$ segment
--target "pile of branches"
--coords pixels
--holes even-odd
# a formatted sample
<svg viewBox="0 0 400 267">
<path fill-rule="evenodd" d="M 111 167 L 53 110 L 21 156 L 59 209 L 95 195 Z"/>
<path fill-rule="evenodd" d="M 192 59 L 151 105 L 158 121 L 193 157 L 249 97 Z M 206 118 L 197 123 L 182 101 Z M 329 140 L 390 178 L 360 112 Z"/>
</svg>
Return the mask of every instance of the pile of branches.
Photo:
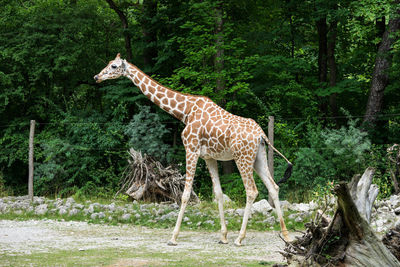
<svg viewBox="0 0 400 267">
<path fill-rule="evenodd" d="M 124 177 L 121 182 L 121 187 L 117 194 L 124 192 L 136 200 L 142 200 L 150 202 L 156 202 L 173 201 L 179 204 L 181 202 L 181 198 L 185 185 L 185 176 L 180 173 L 177 169 L 170 167 L 172 166 L 164 167 L 162 164 L 146 154 L 143 156 L 140 151 L 135 151 L 132 147 L 128 152 L 130 156 L 128 160 L 128 165 L 124 172 Z M 191 201 L 198 202 L 199 199 L 192 189 L 191 196 Z"/>
<path fill-rule="evenodd" d="M 383 242 L 378 238 L 370 227 L 371 210 L 378 193 L 378 189 L 376 185 L 372 184 L 372 180 L 375 170 L 372 168 L 367 168 L 362 177 L 359 175 L 355 176 L 350 184 L 342 182 L 335 186 L 334 191 L 337 197 L 337 208 L 332 219 L 325 216 L 323 211 L 317 214 L 316 220 L 306 224 L 306 233 L 292 242 L 286 242 L 286 246 L 284 250 L 283 255 L 291 266 L 400 266 L 399 257 L 399 244 L 400 238 L 399 229 L 393 229 Z"/>
<path fill-rule="evenodd" d="M 382 240 L 383 243 L 400 262 L 400 224 L 396 226 L 388 231 L 385 235 Z"/>
</svg>

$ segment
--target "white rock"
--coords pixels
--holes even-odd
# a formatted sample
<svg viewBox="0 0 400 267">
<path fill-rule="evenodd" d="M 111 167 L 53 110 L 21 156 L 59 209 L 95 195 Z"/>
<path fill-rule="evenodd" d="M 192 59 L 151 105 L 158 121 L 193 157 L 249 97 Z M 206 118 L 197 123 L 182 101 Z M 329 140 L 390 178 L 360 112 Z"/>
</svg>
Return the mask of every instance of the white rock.
<svg viewBox="0 0 400 267">
<path fill-rule="evenodd" d="M 273 209 L 270 205 L 266 199 L 263 199 L 257 202 L 253 203 L 251 211 L 254 212 L 258 213 L 262 213 L 263 215 L 267 215 L 269 212 L 273 210 Z"/>
<path fill-rule="evenodd" d="M 38 206 L 35 209 L 35 214 L 38 215 L 43 215 L 47 213 L 48 209 L 48 205 L 46 204 L 42 204 Z"/>
<path fill-rule="evenodd" d="M 318 205 L 313 199 L 309 204 L 310 209 L 312 210 L 316 210 L 318 207 Z"/>
<path fill-rule="evenodd" d="M 389 202 L 392 208 L 395 209 L 400 207 L 400 196 L 398 195 L 392 195 L 389 200 Z"/>
<path fill-rule="evenodd" d="M 108 205 L 108 208 L 110 212 L 114 212 L 115 210 L 115 203 L 110 203 L 112 204 Z"/>
<path fill-rule="evenodd" d="M 84 205 L 80 204 L 76 204 L 75 203 L 74 208 L 81 210 L 84 208 Z"/>
<path fill-rule="evenodd" d="M 205 224 L 209 224 L 213 225 L 216 223 L 212 220 L 208 220 L 203 223 Z"/>
<path fill-rule="evenodd" d="M 92 203 L 87 210 L 87 212 L 91 214 L 94 213 L 94 206 Z"/>
<path fill-rule="evenodd" d="M 44 203 L 44 198 L 42 197 L 37 197 L 35 196 L 33 200 L 33 203 L 37 205 L 40 205 Z"/>
<path fill-rule="evenodd" d="M 399 207 L 395 209 L 394 212 L 396 215 L 400 215 L 400 207 Z"/>
<path fill-rule="evenodd" d="M 183 219 L 184 222 L 187 222 L 191 220 L 189 218 L 185 216 Z"/>
<path fill-rule="evenodd" d="M 299 216 L 295 218 L 295 222 L 303 222 L 303 218 L 300 216 Z"/>
<path fill-rule="evenodd" d="M 90 217 L 91 217 L 92 220 L 96 220 L 94 219 L 98 218 L 98 213 L 92 213 Z"/>
<path fill-rule="evenodd" d="M 55 202 L 55 207 L 58 208 L 63 205 L 63 200 L 61 199 L 57 199 Z"/>
<path fill-rule="evenodd" d="M 296 204 L 292 204 L 292 210 L 297 211 L 303 212 L 311 210 L 310 209 L 310 208 L 309 204 L 303 203 L 294 203 Z"/>
<path fill-rule="evenodd" d="M 394 222 L 394 227 L 399 228 L 400 228 L 400 219 L 399 217 L 395 223 Z"/>
<path fill-rule="evenodd" d="M 280 206 L 282 210 L 286 210 L 290 209 L 291 204 L 290 202 L 286 200 L 282 200 L 281 202 L 280 200 Z"/>
<path fill-rule="evenodd" d="M 228 196 L 225 194 L 223 194 L 223 203 L 225 204 L 233 202 L 232 201 L 229 197 L 230 196 Z M 214 198 L 214 202 L 217 202 L 216 198 Z"/>
<path fill-rule="evenodd" d="M 383 225 L 387 223 L 387 219 L 381 218 L 379 218 L 375 223 L 378 228 L 383 226 L 385 226 Z"/>
<path fill-rule="evenodd" d="M 178 215 L 178 213 L 174 211 L 171 211 L 171 212 L 160 217 L 160 220 L 170 220 L 175 219 Z"/>
<path fill-rule="evenodd" d="M 75 208 L 74 208 L 70 210 L 68 214 L 69 216 L 73 216 L 79 213 L 79 210 Z"/>
<path fill-rule="evenodd" d="M 271 216 L 267 218 L 262 222 L 269 225 L 274 225 L 276 221 L 275 217 Z"/>
<path fill-rule="evenodd" d="M 242 217 L 244 214 L 244 209 L 236 209 L 235 214 Z"/>
<path fill-rule="evenodd" d="M 390 209 L 388 208 L 390 207 L 384 206 L 381 207 L 377 209 L 378 213 L 388 213 Z"/>
<path fill-rule="evenodd" d="M 0 203 L 0 213 L 5 213 L 9 210 L 9 206 L 5 203 Z"/>
<path fill-rule="evenodd" d="M 128 220 L 131 218 L 131 214 L 127 213 L 128 214 L 125 214 L 121 217 L 122 219 L 127 221 Z"/>
<path fill-rule="evenodd" d="M 65 205 L 66 206 L 69 208 L 73 206 L 74 203 L 75 205 L 75 201 L 72 197 L 68 197 L 70 198 L 67 198 Z"/>
<path fill-rule="evenodd" d="M 62 215 L 67 214 L 67 209 L 63 206 L 61 207 L 60 207 L 59 211 L 59 215 Z"/>
</svg>

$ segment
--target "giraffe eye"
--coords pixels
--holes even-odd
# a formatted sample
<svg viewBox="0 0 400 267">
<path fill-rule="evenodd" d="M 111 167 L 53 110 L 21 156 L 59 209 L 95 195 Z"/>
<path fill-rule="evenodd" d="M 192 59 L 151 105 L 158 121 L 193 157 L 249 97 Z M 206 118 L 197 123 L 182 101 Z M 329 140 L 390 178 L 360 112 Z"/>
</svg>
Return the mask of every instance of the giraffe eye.
<svg viewBox="0 0 400 267">
<path fill-rule="evenodd" d="M 114 69 L 118 68 L 117 67 L 114 63 L 111 67 Z"/>
</svg>

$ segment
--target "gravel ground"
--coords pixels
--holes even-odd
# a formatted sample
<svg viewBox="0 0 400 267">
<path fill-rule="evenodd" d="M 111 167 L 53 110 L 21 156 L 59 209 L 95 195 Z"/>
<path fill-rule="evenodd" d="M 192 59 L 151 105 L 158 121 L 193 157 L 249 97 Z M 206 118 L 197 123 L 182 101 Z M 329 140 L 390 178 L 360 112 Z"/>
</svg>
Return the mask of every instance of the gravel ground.
<svg viewBox="0 0 400 267">
<path fill-rule="evenodd" d="M 210 257 L 233 259 L 233 258 L 275 262 L 282 262 L 283 258 L 279 253 L 284 244 L 275 231 L 263 232 L 249 231 L 242 247 L 234 247 L 233 242 L 238 233 L 229 233 L 228 237 L 230 243 L 226 245 L 217 244 L 219 233 L 192 231 L 182 231 L 178 239 L 179 244 L 175 247 L 165 245 L 169 239 L 172 229 L 152 229 L 130 225 L 112 226 L 70 221 L 66 222 L 50 220 L 32 220 L 26 221 L 0 220 L 0 255 L 21 255 L 25 255 L 40 252 L 50 252 L 56 250 L 80 250 L 114 248 L 128 248 L 136 249 L 141 248 L 158 253 L 192 252 L 193 257 L 200 256 L 195 253 L 210 253 Z"/>
</svg>

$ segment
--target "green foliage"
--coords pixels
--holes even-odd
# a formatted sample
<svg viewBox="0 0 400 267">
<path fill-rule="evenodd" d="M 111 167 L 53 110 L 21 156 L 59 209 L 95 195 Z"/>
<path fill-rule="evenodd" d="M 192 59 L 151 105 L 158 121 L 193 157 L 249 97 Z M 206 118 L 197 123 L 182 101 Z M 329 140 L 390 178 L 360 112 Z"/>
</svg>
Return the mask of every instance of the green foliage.
<svg viewBox="0 0 400 267">
<path fill-rule="evenodd" d="M 330 96 L 336 95 L 338 108 L 343 108 L 358 116 L 364 115 L 377 49 L 382 34 L 376 21 L 393 17 L 394 3 L 386 0 L 376 1 L 369 0 L 344 2 L 320 0 L 315 2 L 294 0 L 284 1 L 224 1 L 162 0 L 153 5 L 145 1 L 116 1 L 128 18 L 128 29 L 123 29 L 118 15 L 103 1 L 13 0 L 0 2 L 0 131 L 0 164 L 4 186 L 17 194 L 26 194 L 27 186 L 29 119 L 37 120 L 35 144 L 35 188 L 38 194 L 78 195 L 83 198 L 87 194 L 111 195 L 116 189 L 127 159 L 126 151 L 131 144 L 138 149 L 169 163 L 182 164 L 186 158 L 178 136 L 183 126 L 156 107 L 146 114 L 148 100 L 127 78 L 95 84 L 93 78 L 117 52 L 126 52 L 124 34 L 129 33 L 132 38 L 132 62 L 150 74 L 163 84 L 185 93 L 204 95 L 235 114 L 255 119 L 267 130 L 268 115 L 275 115 L 275 145 L 294 163 L 294 174 L 287 184 L 281 186 L 281 196 L 305 198 L 313 194 L 307 191 L 340 179 L 350 179 L 355 172 L 362 172 L 366 166 L 374 166 L 378 169 L 375 178 L 381 189 L 380 197 L 388 196 L 392 190 L 385 160 L 385 144 L 399 143 L 400 129 L 399 82 L 400 46 L 398 40 L 391 50 L 393 61 L 385 94 L 383 109 L 376 130 L 367 136 L 357 128 L 356 122 L 342 118 L 330 119 L 331 111 L 327 107 Z M 335 52 L 337 71 L 336 86 L 318 82 L 318 59 L 319 47 L 316 21 L 326 17 L 328 25 L 337 20 L 337 34 Z M 211 197 L 212 184 L 204 163 L 199 161 L 195 182 L 195 190 L 206 199 Z M 237 174 L 226 177 L 225 190 L 239 200 L 244 198 L 241 179 Z M 277 157 L 274 177 L 281 178 L 287 165 Z M 265 188 L 258 179 L 260 198 L 267 195 Z M 215 24 L 222 19 L 223 23 L 221 31 Z M 299 190 L 300 194 L 292 195 L 293 190 Z"/>
<path fill-rule="evenodd" d="M 328 183 L 334 181 L 345 180 L 350 181 L 353 175 L 364 171 L 367 166 L 367 153 L 371 148 L 371 143 L 366 133 L 360 130 L 356 125 L 357 121 L 350 118 L 347 127 L 342 126 L 340 129 L 329 129 L 321 130 L 320 126 L 309 126 L 307 139 L 309 142 L 309 146 L 300 148 L 296 154 L 296 158 L 294 162 L 295 168 L 293 174 L 292 183 L 297 187 L 299 192 L 304 193 L 297 196 L 298 200 L 303 200 L 309 197 L 305 192 L 318 187 L 323 187 Z"/>
<path fill-rule="evenodd" d="M 134 115 L 131 121 L 127 126 L 125 130 L 125 134 L 129 136 L 129 145 L 136 150 L 149 155 L 154 156 L 157 160 L 166 161 L 171 157 L 170 153 L 171 149 L 169 145 L 165 144 L 163 141 L 164 136 L 169 133 L 162 121 L 157 113 L 150 113 L 150 107 L 146 106 L 142 106 L 140 112 Z"/>
</svg>

